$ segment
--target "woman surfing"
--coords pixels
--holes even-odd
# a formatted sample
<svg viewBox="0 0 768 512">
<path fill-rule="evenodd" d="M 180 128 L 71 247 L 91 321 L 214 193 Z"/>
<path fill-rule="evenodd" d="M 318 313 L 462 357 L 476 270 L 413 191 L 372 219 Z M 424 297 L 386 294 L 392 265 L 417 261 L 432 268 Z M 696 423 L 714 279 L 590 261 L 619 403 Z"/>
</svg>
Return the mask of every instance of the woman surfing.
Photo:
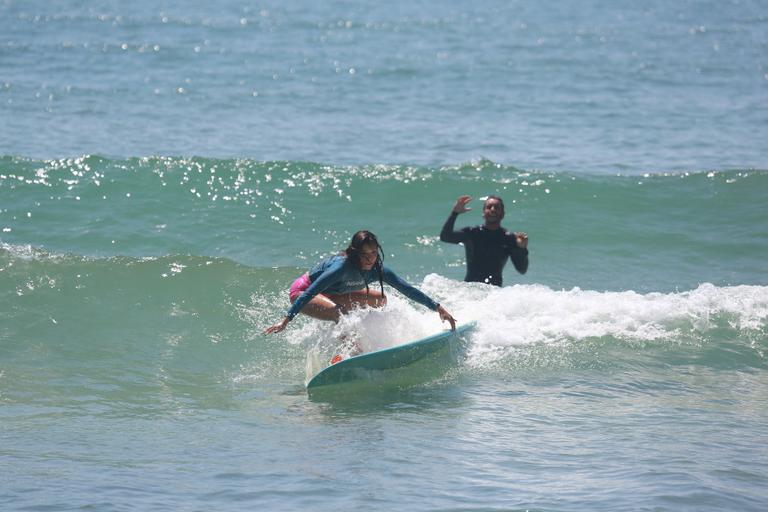
<svg viewBox="0 0 768 512">
<path fill-rule="evenodd" d="M 369 231 L 361 230 L 354 234 L 349 245 L 341 254 L 333 256 L 317 264 L 294 282 L 290 288 L 289 297 L 292 304 L 284 318 L 265 330 L 266 334 L 281 332 L 299 312 L 317 319 L 338 322 L 341 315 L 357 307 L 381 307 L 387 303 L 383 285 L 385 282 L 407 297 L 438 313 L 442 321 L 448 321 L 455 331 L 455 320 L 449 312 L 428 296 L 405 281 L 383 264 L 383 252 L 376 236 Z M 379 281 L 380 290 L 369 290 L 369 283 Z"/>
</svg>

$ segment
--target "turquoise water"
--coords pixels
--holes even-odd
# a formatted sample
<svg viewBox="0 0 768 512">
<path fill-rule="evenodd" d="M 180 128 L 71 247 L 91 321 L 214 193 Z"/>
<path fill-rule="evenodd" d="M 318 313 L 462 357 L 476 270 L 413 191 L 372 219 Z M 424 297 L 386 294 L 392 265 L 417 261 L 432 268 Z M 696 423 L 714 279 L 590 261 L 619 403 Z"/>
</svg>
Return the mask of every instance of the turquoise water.
<svg viewBox="0 0 768 512">
<path fill-rule="evenodd" d="M 764 510 L 768 505 L 768 209 L 768 156 L 768 17 L 761 2 L 607 3 L 449 2 L 243 4 L 6 2 L 0 4 L 0 504 L 3 510 L 629 510 Z M 342 249 L 361 227 L 379 234 L 389 266 L 447 306 L 460 322 L 477 321 L 461 362 L 439 377 L 425 371 L 425 382 L 310 398 L 304 387 L 314 361 L 331 356 L 341 334 L 355 333 L 370 350 L 440 330 L 438 316 L 389 290 L 390 303 L 383 311 L 359 311 L 335 327 L 300 317 L 278 336 L 260 334 L 288 308 L 287 286 L 314 261 Z M 437 240 L 440 227 L 459 194 L 504 196 L 507 227 L 530 236 L 531 266 L 523 277 L 508 264 L 503 289 L 463 282 L 463 249 Z M 479 200 L 457 225 L 480 223 Z"/>
</svg>

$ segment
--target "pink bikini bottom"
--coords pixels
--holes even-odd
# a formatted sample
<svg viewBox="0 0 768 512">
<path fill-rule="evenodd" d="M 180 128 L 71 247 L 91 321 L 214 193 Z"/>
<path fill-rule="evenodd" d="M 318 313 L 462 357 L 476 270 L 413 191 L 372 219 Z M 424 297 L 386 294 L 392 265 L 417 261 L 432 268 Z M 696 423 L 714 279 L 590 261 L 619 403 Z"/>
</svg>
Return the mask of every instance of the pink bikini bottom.
<svg viewBox="0 0 768 512">
<path fill-rule="evenodd" d="M 305 273 L 300 277 L 295 280 L 291 286 L 289 292 L 289 298 L 291 302 L 292 302 L 312 284 L 307 273 Z"/>
</svg>

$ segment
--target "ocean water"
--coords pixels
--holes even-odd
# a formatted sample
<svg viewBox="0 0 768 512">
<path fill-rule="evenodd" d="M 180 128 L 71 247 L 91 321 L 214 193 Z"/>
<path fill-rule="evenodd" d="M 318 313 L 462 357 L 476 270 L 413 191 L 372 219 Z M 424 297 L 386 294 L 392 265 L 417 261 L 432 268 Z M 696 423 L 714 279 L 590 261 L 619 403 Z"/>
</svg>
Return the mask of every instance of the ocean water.
<svg viewBox="0 0 768 512">
<path fill-rule="evenodd" d="M 768 12 L 760 1 L 612 2 L 215 2 L 52 2 L 0 0 L 0 510 L 556 510 L 765 510 L 768 506 L 768 65 Z M 365 227 L 379 234 L 388 266 L 446 306 L 460 322 L 477 321 L 460 361 L 439 377 L 310 397 L 305 388 L 313 358 L 326 359 L 351 332 L 370 349 L 443 329 L 436 315 L 387 288 L 390 303 L 383 310 L 354 312 L 337 326 L 299 317 L 278 335 L 262 335 L 288 308 L 287 287 L 314 262 L 344 248 L 352 233 Z M 463 248 L 439 242 L 438 233 L 457 196 L 477 198 L 457 226 L 480 224 L 480 197 L 497 193 L 507 204 L 506 228 L 529 233 L 530 269 L 522 276 L 509 263 L 502 288 L 464 282 Z"/>
</svg>

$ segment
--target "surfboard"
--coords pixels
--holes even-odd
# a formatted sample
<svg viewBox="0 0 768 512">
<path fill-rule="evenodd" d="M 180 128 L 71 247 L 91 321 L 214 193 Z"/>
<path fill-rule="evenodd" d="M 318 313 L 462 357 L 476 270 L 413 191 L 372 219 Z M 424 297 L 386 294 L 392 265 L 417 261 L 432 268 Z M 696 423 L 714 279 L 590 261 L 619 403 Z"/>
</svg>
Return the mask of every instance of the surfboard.
<svg viewBox="0 0 768 512">
<path fill-rule="evenodd" d="M 389 374 L 428 359 L 439 359 L 443 356 L 455 356 L 459 341 L 475 327 L 475 322 L 471 322 L 456 327 L 455 331 L 446 330 L 439 333 L 391 347 L 351 357 L 340 361 L 325 368 L 312 377 L 307 384 L 307 389 L 311 390 L 320 387 L 359 381 L 379 382 L 386 379 Z"/>
</svg>

